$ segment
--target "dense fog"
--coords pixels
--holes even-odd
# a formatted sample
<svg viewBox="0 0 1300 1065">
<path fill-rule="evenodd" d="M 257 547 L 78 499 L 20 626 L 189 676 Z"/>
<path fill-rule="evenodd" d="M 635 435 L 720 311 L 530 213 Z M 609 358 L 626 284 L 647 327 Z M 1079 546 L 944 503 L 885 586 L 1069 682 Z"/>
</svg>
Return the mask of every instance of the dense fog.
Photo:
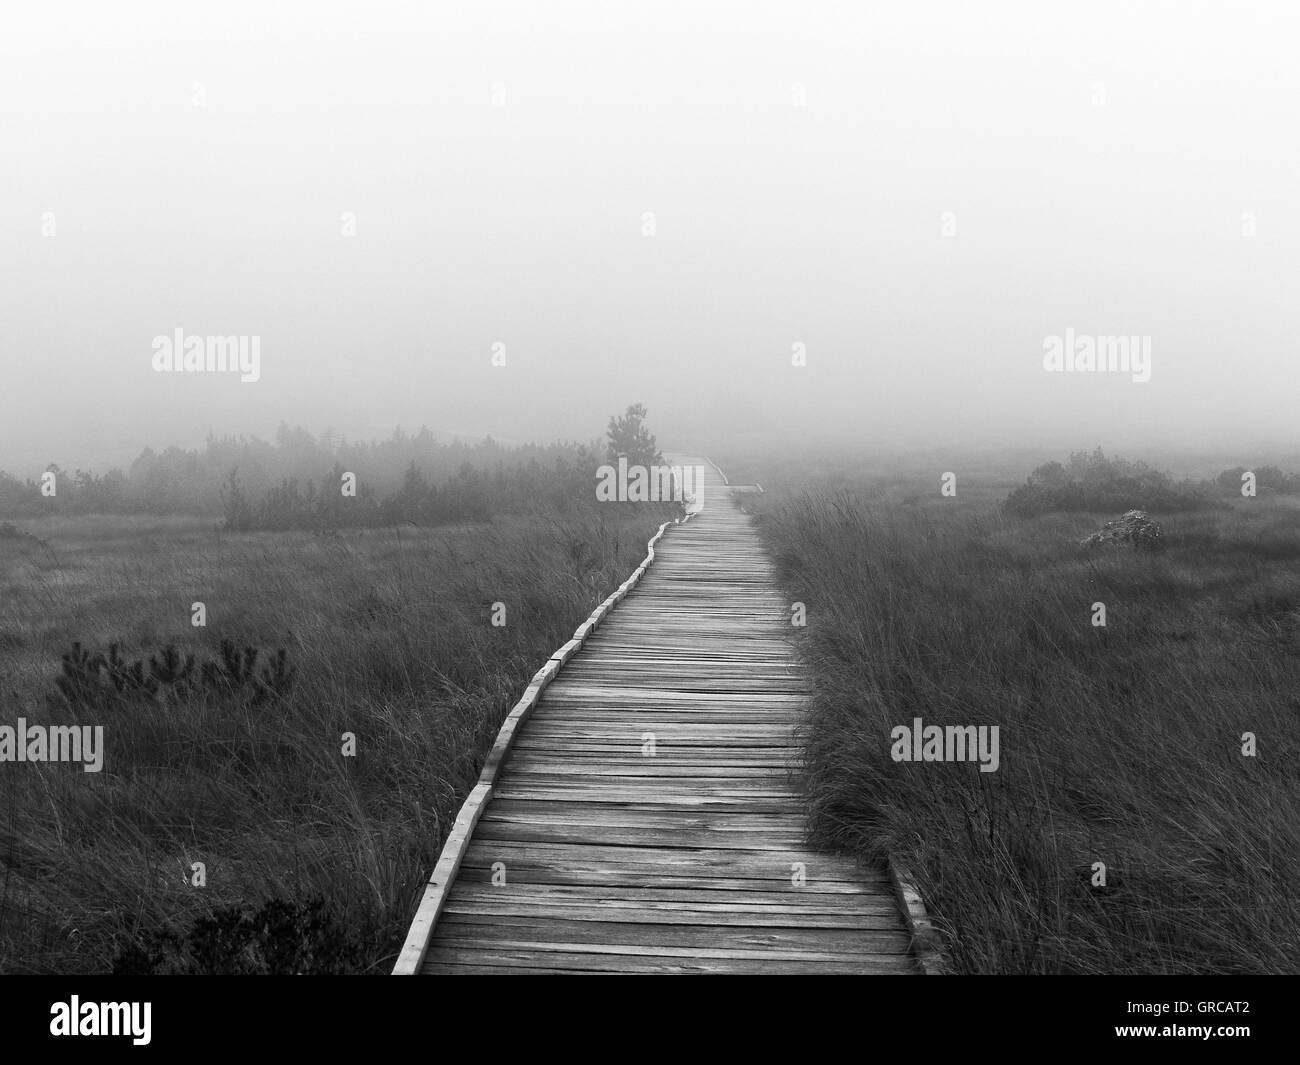
<svg viewBox="0 0 1300 1065">
<path fill-rule="evenodd" d="M 1300 265 L 1294 193 L 1300 153 L 1292 110 L 1300 79 L 1281 7 L 1240 5 L 1227 20 L 1202 4 L 1080 5 L 1070 15 L 1028 3 L 586 5 L 312 3 L 50 3 L 7 10 L 0 39 L 0 327 L 5 374 L 0 411 L 0 468 L 28 476 L 48 464 L 127 467 L 145 445 L 199 447 L 209 434 L 273 436 L 280 422 L 357 439 L 389 438 L 394 428 L 512 441 L 593 440 L 613 412 L 642 401 L 662 444 L 678 447 L 1030 448 L 1295 448 L 1294 300 Z M 177 334 L 203 338 L 195 367 L 238 337 L 256 372 L 159 370 Z"/>
</svg>

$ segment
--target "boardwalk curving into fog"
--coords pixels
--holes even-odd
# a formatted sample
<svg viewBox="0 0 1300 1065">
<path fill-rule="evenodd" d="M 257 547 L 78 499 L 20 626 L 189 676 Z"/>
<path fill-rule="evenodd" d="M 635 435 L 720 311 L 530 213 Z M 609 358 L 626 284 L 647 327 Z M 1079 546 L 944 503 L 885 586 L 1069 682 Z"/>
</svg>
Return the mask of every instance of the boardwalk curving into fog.
<svg viewBox="0 0 1300 1065">
<path fill-rule="evenodd" d="M 787 639 L 791 617 L 757 535 L 721 475 L 702 458 L 675 459 L 705 468 L 704 507 L 683 524 L 670 526 L 653 547 L 654 559 L 595 627 L 585 626 L 539 675 L 540 689 L 508 723 L 443 852 L 394 972 L 401 973 L 920 973 L 909 929 L 888 872 L 807 848 L 804 811 L 793 777 L 801 753 L 792 734 L 809 691 Z"/>
</svg>

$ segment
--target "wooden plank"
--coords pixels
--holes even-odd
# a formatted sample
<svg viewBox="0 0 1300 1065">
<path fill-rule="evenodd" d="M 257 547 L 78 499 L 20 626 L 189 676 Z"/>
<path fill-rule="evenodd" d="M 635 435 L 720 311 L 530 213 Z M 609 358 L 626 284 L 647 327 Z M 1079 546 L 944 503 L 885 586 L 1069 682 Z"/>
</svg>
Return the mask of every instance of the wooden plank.
<svg viewBox="0 0 1300 1065">
<path fill-rule="evenodd" d="M 701 959 L 729 959 L 763 961 L 848 962 L 855 965 L 868 957 L 874 960 L 901 958 L 911 967 L 916 961 L 906 950 L 859 952 L 823 950 L 809 943 L 809 936 L 787 936 L 779 933 L 725 936 L 726 929 L 714 930 L 729 946 L 716 946 L 709 943 L 709 930 L 699 937 L 699 943 L 687 946 L 661 945 L 651 942 L 567 941 L 561 937 L 543 938 L 535 932 L 525 935 L 515 926 L 482 926 L 471 933 L 459 927 L 451 930 L 439 940 L 449 950 L 467 947 L 500 951 L 528 951 L 534 953 L 577 953 L 587 955 L 637 956 L 690 960 Z M 652 936 L 637 937 L 630 925 L 619 929 L 619 936 L 651 940 Z"/>
<path fill-rule="evenodd" d="M 811 892 L 791 887 L 782 891 L 657 887 L 647 887 L 640 890 L 635 898 L 611 897 L 604 886 L 526 884 L 501 886 L 466 883 L 458 887 L 455 900 L 449 901 L 448 908 L 515 904 L 542 907 L 594 907 L 606 910 L 634 909 L 654 906 L 702 911 L 782 913 L 815 913 L 861 915 L 883 914 L 892 916 L 897 914 L 896 901 L 877 892 Z"/>
<path fill-rule="evenodd" d="M 605 782 L 594 784 L 584 781 L 567 781 L 555 783 L 522 782 L 517 785 L 511 780 L 504 780 L 494 788 L 494 797 L 540 801 L 550 800 L 632 804 L 656 803 L 685 807 L 742 808 L 757 811 L 788 811 L 796 800 L 795 792 L 790 788 L 759 791 L 755 789 L 737 790 L 714 788 L 694 788 L 677 780 L 670 791 L 660 787 L 647 787 L 630 783 Z"/>
<path fill-rule="evenodd" d="M 491 815 L 492 821 L 511 821 L 530 824 L 561 824 L 575 826 L 587 824 L 698 829 L 720 832 L 755 829 L 785 831 L 802 835 L 805 828 L 805 818 L 794 812 L 754 813 L 745 810 L 718 812 L 676 807 L 665 804 L 654 808 L 647 806 L 517 800 L 494 800 Z"/>
<path fill-rule="evenodd" d="M 531 824 L 493 819 L 481 821 L 475 838 L 483 840 L 566 844 L 578 834 L 588 844 L 627 847 L 659 846 L 683 849 L 707 847 L 720 850 L 771 851 L 792 852 L 804 844 L 803 830 L 778 831 L 763 827 L 746 830 L 719 831 L 712 828 L 696 830 L 673 827 L 653 827 L 587 823 Z"/>
<path fill-rule="evenodd" d="M 886 929 L 791 925 L 764 926 L 753 924 L 638 923 L 625 920 L 590 920 L 512 915 L 472 915 L 453 913 L 445 915 L 441 940 L 522 945 L 533 944 L 539 950 L 582 950 L 617 953 L 660 953 L 687 956 L 701 952 L 736 951 L 777 951 L 834 960 L 839 956 L 910 955 L 909 939 L 894 920 Z"/>
<path fill-rule="evenodd" d="M 455 943 L 432 951 L 423 971 L 431 975 L 456 971 L 478 971 L 480 966 L 517 972 L 543 973 L 704 974 L 765 974 L 854 975 L 871 974 L 894 975 L 915 974 L 915 960 L 902 956 L 809 961 L 778 954 L 774 959 L 750 952 L 736 952 L 729 956 L 602 955 L 598 953 L 516 950 L 504 949 L 501 944 L 487 945 Z"/>
<path fill-rule="evenodd" d="M 769 875 L 724 875 L 715 870 L 650 870 L 640 865 L 616 867 L 606 863 L 574 862 L 559 866 L 516 859 L 507 866 L 508 884 L 513 886 L 598 887 L 608 892 L 616 891 L 623 897 L 638 897 L 648 883 L 658 887 L 726 892 L 735 894 L 787 890 L 794 894 L 863 894 L 888 898 L 890 887 L 887 878 L 878 874 L 865 874 L 859 879 L 810 879 L 801 887 L 792 886 L 791 878 L 774 869 Z M 458 873 L 456 885 L 480 886 L 493 883 L 493 872 L 489 865 L 463 865 Z M 753 870 L 741 870 L 745 873 L 753 874 Z"/>
<path fill-rule="evenodd" d="M 444 927 L 449 928 L 459 925 L 486 923 L 496 926 L 512 918 L 546 921 L 563 920 L 601 923 L 603 929 L 611 924 L 685 925 L 709 927 L 784 928 L 888 931 L 896 952 L 906 952 L 907 938 L 899 935 L 896 909 L 868 914 L 830 910 L 813 910 L 748 906 L 731 908 L 719 905 L 703 909 L 666 905 L 620 906 L 596 905 L 586 906 L 570 902 L 558 904 L 481 901 L 472 903 L 462 902 L 447 907 L 441 917 Z"/>
<path fill-rule="evenodd" d="M 526 868 L 590 868 L 600 870 L 657 870 L 663 874 L 695 875 L 707 871 L 724 876 L 754 877 L 787 882 L 797 875 L 793 865 L 800 863 L 808 880 L 842 880 L 855 883 L 863 873 L 856 865 L 845 860 L 796 847 L 776 847 L 750 850 L 735 850 L 723 847 L 669 847 L 569 844 L 480 839 L 476 837 L 470 844 L 463 862 L 466 867 L 489 868 L 496 862 Z M 888 881 L 882 870 L 879 875 L 883 883 Z"/>
</svg>

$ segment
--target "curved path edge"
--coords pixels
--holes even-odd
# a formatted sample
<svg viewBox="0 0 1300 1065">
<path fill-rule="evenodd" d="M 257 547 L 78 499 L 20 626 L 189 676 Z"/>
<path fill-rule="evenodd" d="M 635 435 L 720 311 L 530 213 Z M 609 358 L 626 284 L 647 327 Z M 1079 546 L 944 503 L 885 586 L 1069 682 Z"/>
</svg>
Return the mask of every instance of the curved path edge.
<svg viewBox="0 0 1300 1065">
<path fill-rule="evenodd" d="M 685 516 L 662 524 L 647 544 L 647 555 L 629 577 L 595 609 L 570 640 L 560 647 L 532 678 L 523 695 L 508 714 L 487 757 L 478 782 L 464 801 L 442 849 L 391 975 L 418 975 L 449 890 L 455 879 L 475 826 L 489 801 L 497 775 L 513 746 L 518 730 L 534 709 L 542 693 L 559 671 L 581 648 L 590 634 L 610 612 L 635 586 L 655 558 L 655 546 L 670 526 L 685 524 L 698 511 L 688 510 Z"/>
</svg>

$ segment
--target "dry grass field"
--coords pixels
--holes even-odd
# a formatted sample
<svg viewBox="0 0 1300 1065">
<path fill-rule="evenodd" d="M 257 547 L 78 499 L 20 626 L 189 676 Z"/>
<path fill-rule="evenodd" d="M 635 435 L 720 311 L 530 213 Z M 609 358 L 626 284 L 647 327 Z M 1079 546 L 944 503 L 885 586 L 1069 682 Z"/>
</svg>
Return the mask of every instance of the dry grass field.
<svg viewBox="0 0 1300 1065">
<path fill-rule="evenodd" d="M 768 492 L 751 500 L 791 601 L 806 603 L 808 627 L 791 632 L 816 679 L 817 696 L 806 730 L 806 777 L 816 833 L 825 841 L 866 854 L 888 848 L 912 867 L 956 969 L 968 973 L 1280 973 L 1300 971 L 1300 771 L 1300 510 L 1295 497 L 1241 499 L 1195 513 L 1151 514 L 1165 525 L 1164 551 L 1085 550 L 1078 541 L 1115 513 L 1007 517 L 998 504 L 1028 471 L 1008 465 L 971 466 L 959 474 L 956 497 L 939 495 L 941 464 L 878 464 L 873 470 L 845 457 L 813 468 L 796 463 L 734 463 L 733 479 L 759 479 Z M 1000 726 L 1001 766 L 989 774 L 970 764 L 894 762 L 889 729 L 917 717 L 928 723 Z M 1092 625 L 1097 602 L 1106 606 L 1106 627 Z M 1242 755 L 1245 733 L 1254 735 L 1258 753 Z"/>
<path fill-rule="evenodd" d="M 504 716 L 532 674 L 642 558 L 663 509 L 622 504 L 497 517 L 489 523 L 421 529 L 412 525 L 330 532 L 217 532 L 211 519 L 114 516 L 54 517 L 13 522 L 0 539 L 0 721 L 103 724 L 107 754 L 102 773 L 63 763 L 0 766 L 0 970 L 10 972 L 201 971 L 388 971 L 452 820 Z M 76 642 L 102 654 L 114 643 L 123 659 L 146 659 L 170 644 L 202 661 L 217 659 L 224 639 L 258 649 L 261 667 L 281 648 L 297 677 L 286 695 L 266 701 L 202 689 L 89 707 L 58 703 L 59 658 Z M 206 605 L 206 627 L 191 625 L 194 602 Z M 505 604 L 505 626 L 492 625 L 493 603 Z M 194 862 L 203 864 L 206 886 L 195 886 Z M 345 732 L 355 736 L 355 755 L 344 755 Z"/>
</svg>

